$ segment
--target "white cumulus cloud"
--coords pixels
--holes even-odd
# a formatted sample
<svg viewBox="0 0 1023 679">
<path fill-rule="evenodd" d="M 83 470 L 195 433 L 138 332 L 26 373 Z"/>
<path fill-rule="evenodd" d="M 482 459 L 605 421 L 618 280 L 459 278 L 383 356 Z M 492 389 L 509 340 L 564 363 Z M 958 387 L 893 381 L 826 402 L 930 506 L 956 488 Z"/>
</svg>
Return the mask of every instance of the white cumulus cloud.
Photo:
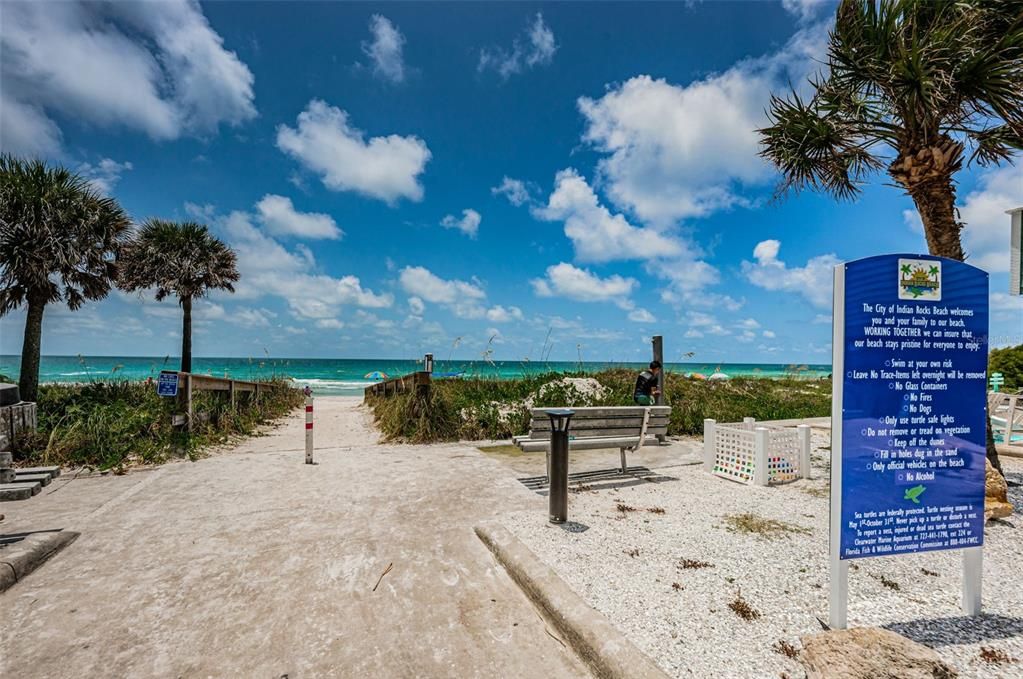
<svg viewBox="0 0 1023 679">
<path fill-rule="evenodd" d="M 759 137 L 756 130 L 765 123 L 765 108 L 772 92 L 785 87 L 788 82 L 801 83 L 820 66 L 813 58 L 825 55 L 826 32 L 822 25 L 800 30 L 780 52 L 763 57 L 741 61 L 727 70 L 683 86 L 644 74 L 611 87 L 600 99 L 581 97 L 577 103 L 588 124 L 582 139 L 606 155 L 598 164 L 598 173 L 610 199 L 648 224 L 667 224 L 683 218 L 704 216 L 720 209 L 748 203 L 741 191 L 743 186 L 769 182 L 775 174 L 767 162 L 758 157 Z"/>
<path fill-rule="evenodd" d="M 622 214 L 613 214 L 600 203 L 597 195 L 585 180 L 572 168 L 559 171 L 555 178 L 555 186 L 546 206 L 537 207 L 534 211 L 535 216 L 548 221 L 563 221 L 565 233 L 573 242 L 577 258 L 585 262 L 602 262 L 627 259 L 648 259 L 677 256 L 685 251 L 680 241 L 651 229 L 632 226 Z"/>
<path fill-rule="evenodd" d="M 798 18 L 803 21 L 811 20 L 826 9 L 833 10 L 837 0 L 782 0 L 782 5 L 784 9 Z"/>
<path fill-rule="evenodd" d="M 506 308 L 500 305 L 496 305 L 486 311 L 486 317 L 489 321 L 497 323 L 508 322 L 514 320 L 522 320 L 524 316 L 520 308 L 514 306 L 510 306 Z"/>
<path fill-rule="evenodd" d="M 394 134 L 366 139 L 362 131 L 351 126 L 346 112 L 321 100 L 313 99 L 299 116 L 295 129 L 283 124 L 277 128 L 277 145 L 279 149 L 296 159 L 309 170 L 319 175 L 326 188 L 337 191 L 354 191 L 392 204 L 402 198 L 418 202 L 423 196 L 423 188 L 418 179 L 431 157 L 431 153 L 425 142 L 416 136 L 401 136 Z"/>
<path fill-rule="evenodd" d="M 1005 211 L 1023 206 L 1023 165 L 1007 165 L 986 171 L 980 176 L 979 186 L 965 197 L 959 210 L 961 219 L 965 224 L 962 234 L 968 262 L 993 273 L 1007 272 L 1009 267 L 1009 240 L 1010 218 Z"/>
<path fill-rule="evenodd" d="M 301 244 L 290 251 L 254 224 L 252 215 L 238 210 L 214 221 L 238 256 L 238 266 L 241 278 L 236 287 L 236 296 L 240 299 L 257 299 L 267 295 L 284 298 L 295 317 L 315 320 L 336 317 L 343 306 L 351 305 L 370 308 L 390 307 L 394 302 L 391 294 L 378 294 L 363 287 L 358 276 L 347 275 L 337 278 L 316 272 L 317 266 L 313 252 Z"/>
<path fill-rule="evenodd" d="M 369 28 L 373 37 L 372 41 L 362 43 L 362 50 L 372 62 L 373 70 L 376 75 L 394 83 L 399 83 L 405 80 L 405 65 L 403 59 L 403 47 L 405 43 L 405 37 L 391 21 L 382 15 L 373 15 L 370 20 Z"/>
<path fill-rule="evenodd" d="M 245 327 L 253 328 L 260 327 L 269 327 L 272 319 L 276 318 L 277 314 L 267 309 L 257 309 L 245 307 L 239 307 L 231 311 L 227 318 L 229 321 Z"/>
<path fill-rule="evenodd" d="M 529 190 L 525 183 L 521 180 L 511 178 L 507 176 L 503 176 L 501 184 L 491 188 L 492 195 L 504 195 L 511 204 L 518 207 L 530 201 L 531 198 Z"/>
<path fill-rule="evenodd" d="M 757 243 L 753 253 L 755 262 L 743 261 L 742 266 L 743 273 L 751 283 L 766 290 L 798 293 L 815 306 L 823 308 L 831 307 L 832 301 L 833 273 L 835 266 L 841 262 L 834 253 L 813 257 L 802 267 L 791 267 L 778 258 L 781 241 L 771 239 Z"/>
<path fill-rule="evenodd" d="M 108 128 L 120 127 L 141 131 L 158 140 L 174 139 L 186 134 L 204 134 L 215 130 L 220 123 L 239 124 L 255 117 L 252 73 L 234 52 L 225 48 L 222 37 L 214 31 L 195 0 L 170 0 L 158 3 L 4 2 L 0 36 L 0 77 L 4 88 L 0 125 L 0 146 L 5 151 L 24 154 L 58 154 L 62 135 L 51 113 Z"/>
<path fill-rule="evenodd" d="M 453 215 L 446 215 L 441 221 L 442 226 L 449 229 L 456 229 L 461 231 L 472 238 L 477 236 L 481 218 L 480 213 L 470 208 L 462 209 L 462 218 L 457 218 Z"/>
<path fill-rule="evenodd" d="M 554 34 L 544 21 L 541 13 L 537 13 L 524 36 L 515 39 L 511 49 L 496 47 L 481 50 L 478 65 L 478 71 L 482 72 L 489 69 L 496 71 L 501 77 L 505 79 L 526 69 L 551 63 L 557 48 Z"/>
<path fill-rule="evenodd" d="M 601 278 L 589 270 L 576 267 L 571 264 L 564 262 L 547 267 L 545 278 L 531 280 L 536 295 L 543 297 L 561 297 L 584 302 L 612 302 L 624 309 L 633 309 L 633 304 L 629 298 L 638 285 L 636 280 L 615 274 L 605 278 Z"/>
<path fill-rule="evenodd" d="M 482 288 L 473 283 L 457 280 L 445 280 L 436 275 L 426 268 L 421 266 L 409 266 L 402 269 L 399 278 L 399 282 L 404 291 L 428 302 L 440 304 L 453 304 L 466 301 L 485 299 L 486 295 Z"/>
<path fill-rule="evenodd" d="M 318 213 L 305 213 L 296 211 L 290 198 L 267 193 L 255 206 L 259 220 L 269 234 L 280 236 L 291 236 L 310 239 L 339 239 L 344 234 L 338 227 L 333 218 L 326 214 Z"/>
<path fill-rule="evenodd" d="M 683 324 L 689 328 L 685 337 L 702 337 L 706 334 L 718 336 L 723 336 L 731 334 L 714 315 L 697 311 L 688 311 L 684 320 Z"/>
<path fill-rule="evenodd" d="M 410 295 L 408 302 L 411 315 L 408 320 L 416 322 L 420 321 L 425 308 L 425 302 L 441 305 L 457 317 L 465 319 L 485 319 L 497 323 L 523 319 L 523 312 L 516 306 L 505 307 L 498 305 L 488 308 L 486 301 L 487 294 L 476 280 L 468 281 L 444 279 L 422 266 L 406 266 L 399 274 L 399 284 L 404 291 Z"/>
<path fill-rule="evenodd" d="M 636 308 L 628 314 L 628 319 L 631 321 L 641 323 L 654 323 L 656 320 L 652 313 L 645 309 L 641 308 Z"/>
<path fill-rule="evenodd" d="M 77 172 L 91 184 L 98 192 L 109 196 L 125 171 L 133 170 L 133 165 L 129 162 L 119 163 L 109 158 L 103 158 L 97 164 L 83 163 L 78 167 Z"/>
</svg>

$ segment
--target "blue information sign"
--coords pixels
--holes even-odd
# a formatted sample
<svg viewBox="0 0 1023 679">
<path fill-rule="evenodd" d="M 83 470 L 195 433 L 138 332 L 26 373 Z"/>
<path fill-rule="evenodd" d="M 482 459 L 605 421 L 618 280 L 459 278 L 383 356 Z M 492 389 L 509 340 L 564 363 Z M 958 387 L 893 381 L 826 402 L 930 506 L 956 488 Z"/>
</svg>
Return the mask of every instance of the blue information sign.
<svg viewBox="0 0 1023 679">
<path fill-rule="evenodd" d="M 983 541 L 985 481 L 986 374 L 988 339 L 988 274 L 959 261 L 924 255 L 895 255 L 875 256 L 848 263 L 844 268 L 844 302 L 836 296 L 836 346 L 845 356 L 836 358 L 836 380 L 841 380 L 840 474 L 840 559 L 846 559 L 981 546 Z"/>
<path fill-rule="evenodd" d="M 158 379 L 157 388 L 158 395 L 164 397 L 175 397 L 178 393 L 178 389 L 179 377 L 177 372 L 161 372 Z"/>
</svg>

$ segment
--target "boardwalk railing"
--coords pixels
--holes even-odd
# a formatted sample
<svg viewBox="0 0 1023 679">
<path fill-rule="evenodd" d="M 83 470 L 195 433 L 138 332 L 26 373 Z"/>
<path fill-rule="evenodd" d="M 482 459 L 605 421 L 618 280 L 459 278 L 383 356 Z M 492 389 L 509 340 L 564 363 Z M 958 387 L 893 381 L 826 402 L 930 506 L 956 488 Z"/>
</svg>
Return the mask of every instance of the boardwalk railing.
<svg viewBox="0 0 1023 679">
<path fill-rule="evenodd" d="M 228 397 L 232 408 L 236 403 L 239 394 L 246 394 L 246 398 L 258 401 L 261 394 L 273 389 L 285 388 L 282 384 L 222 378 L 185 372 L 177 372 L 178 378 L 178 394 L 179 414 L 175 416 L 174 424 L 184 426 L 189 432 L 194 417 L 193 406 L 193 392 L 207 391 L 224 394 Z"/>
<path fill-rule="evenodd" d="M 376 396 L 389 396 L 416 391 L 429 391 L 431 383 L 431 373 L 426 371 L 419 371 L 387 380 L 366 387 L 364 391 L 365 397 Z"/>
</svg>

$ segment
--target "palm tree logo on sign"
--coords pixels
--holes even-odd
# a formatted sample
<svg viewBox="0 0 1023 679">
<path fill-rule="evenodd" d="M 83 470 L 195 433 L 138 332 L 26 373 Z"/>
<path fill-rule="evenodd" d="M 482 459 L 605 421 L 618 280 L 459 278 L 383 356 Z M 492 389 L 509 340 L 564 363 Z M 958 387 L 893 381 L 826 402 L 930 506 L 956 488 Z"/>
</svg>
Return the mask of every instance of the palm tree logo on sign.
<svg viewBox="0 0 1023 679">
<path fill-rule="evenodd" d="M 941 301 L 941 261 L 905 259 L 899 258 L 899 300 L 912 300 Z"/>
</svg>

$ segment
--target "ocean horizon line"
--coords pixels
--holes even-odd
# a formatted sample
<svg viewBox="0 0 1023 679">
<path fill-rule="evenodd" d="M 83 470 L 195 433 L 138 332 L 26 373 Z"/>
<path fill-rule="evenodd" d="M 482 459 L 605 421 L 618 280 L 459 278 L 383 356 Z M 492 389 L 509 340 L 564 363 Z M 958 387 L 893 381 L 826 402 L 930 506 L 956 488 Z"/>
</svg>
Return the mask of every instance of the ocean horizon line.
<svg viewBox="0 0 1023 679">
<path fill-rule="evenodd" d="M 375 373 L 384 373 L 388 378 L 421 370 L 422 359 L 395 358 L 349 359 L 314 358 L 193 357 L 193 373 L 246 380 L 286 377 L 299 386 L 309 385 L 319 394 L 355 395 L 382 379 Z M 43 355 L 40 362 L 40 383 L 78 383 L 91 381 L 140 380 L 156 376 L 162 369 L 177 370 L 177 356 L 76 356 Z M 648 361 L 545 361 L 462 359 L 434 359 L 434 373 L 452 377 L 475 377 L 487 379 L 517 379 L 551 373 L 593 373 L 612 368 L 641 369 Z M 796 376 L 811 378 L 825 377 L 831 373 L 831 364 L 730 362 L 665 361 L 666 371 L 707 376 L 720 371 L 731 377 L 754 377 L 777 378 Z M 0 355 L 0 372 L 15 379 L 19 371 L 18 355 Z"/>
</svg>

